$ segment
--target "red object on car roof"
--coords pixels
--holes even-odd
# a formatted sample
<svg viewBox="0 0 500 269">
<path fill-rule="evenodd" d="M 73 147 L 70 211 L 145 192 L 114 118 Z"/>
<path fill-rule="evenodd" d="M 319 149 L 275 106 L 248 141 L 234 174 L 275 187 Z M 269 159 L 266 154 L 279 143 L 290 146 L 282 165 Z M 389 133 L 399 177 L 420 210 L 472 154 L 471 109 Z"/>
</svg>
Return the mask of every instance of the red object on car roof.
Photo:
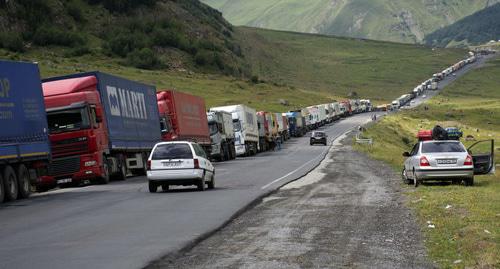
<svg viewBox="0 0 500 269">
<path fill-rule="evenodd" d="M 432 130 L 421 130 L 419 131 L 418 132 L 417 137 L 419 141 L 427 141 L 432 140 Z"/>
</svg>

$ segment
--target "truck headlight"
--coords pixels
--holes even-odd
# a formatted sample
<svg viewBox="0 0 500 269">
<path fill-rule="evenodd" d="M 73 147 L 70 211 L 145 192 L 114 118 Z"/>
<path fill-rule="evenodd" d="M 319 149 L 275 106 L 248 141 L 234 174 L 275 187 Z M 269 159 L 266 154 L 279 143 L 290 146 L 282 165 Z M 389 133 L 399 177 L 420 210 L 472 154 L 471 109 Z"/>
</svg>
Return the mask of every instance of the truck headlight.
<svg viewBox="0 0 500 269">
<path fill-rule="evenodd" d="M 86 161 L 84 164 L 85 167 L 94 166 L 96 163 L 96 161 L 94 160 L 90 161 Z"/>
</svg>

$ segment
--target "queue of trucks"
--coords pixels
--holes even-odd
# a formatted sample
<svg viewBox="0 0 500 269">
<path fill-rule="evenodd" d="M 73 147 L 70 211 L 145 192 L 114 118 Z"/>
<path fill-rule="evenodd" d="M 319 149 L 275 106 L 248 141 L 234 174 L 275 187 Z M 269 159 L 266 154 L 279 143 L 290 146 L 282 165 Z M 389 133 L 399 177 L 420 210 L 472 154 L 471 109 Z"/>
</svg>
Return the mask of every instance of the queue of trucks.
<svg viewBox="0 0 500 269">
<path fill-rule="evenodd" d="M 462 60 L 438 73 L 433 74 L 432 78 L 430 78 L 420 84 L 407 94 L 405 94 L 396 99 L 391 103 L 377 106 L 377 110 L 388 111 L 396 110 L 401 108 L 409 104 L 412 100 L 428 91 L 434 91 L 438 90 L 438 82 L 446 78 L 446 77 L 454 74 L 454 72 L 458 71 L 467 65 L 476 62 L 477 57 L 472 51 L 466 59 Z"/>
<path fill-rule="evenodd" d="M 0 202 L 28 197 L 33 190 L 44 191 L 57 186 L 63 187 L 91 183 L 107 184 L 111 179 L 125 180 L 128 175 L 145 175 L 147 168 L 147 158 L 154 145 L 160 141 L 196 141 L 213 160 L 224 161 L 234 159 L 238 156 L 250 156 L 273 149 L 276 143 L 282 143 L 292 137 L 301 137 L 310 131 L 345 117 L 374 110 L 370 100 L 351 99 L 311 106 L 282 113 L 258 111 L 244 104 L 207 108 L 203 98 L 172 90 L 164 90 L 148 85 L 101 72 L 90 72 L 50 78 L 41 80 L 37 64 L 0 61 L 0 123 L 2 127 L 0 131 Z M 407 94 L 403 95 L 390 104 L 379 106 L 376 109 L 389 110 L 398 109 L 428 90 L 436 90 L 438 81 L 476 60 L 475 56 L 471 56 L 427 80 Z"/>
</svg>

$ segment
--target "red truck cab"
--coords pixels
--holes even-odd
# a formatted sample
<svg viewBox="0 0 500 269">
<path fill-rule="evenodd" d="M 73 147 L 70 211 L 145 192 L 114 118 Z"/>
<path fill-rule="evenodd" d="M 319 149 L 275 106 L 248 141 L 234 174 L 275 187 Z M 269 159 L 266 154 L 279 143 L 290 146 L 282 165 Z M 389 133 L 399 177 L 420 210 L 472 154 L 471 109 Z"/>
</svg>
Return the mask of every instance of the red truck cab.
<svg viewBox="0 0 500 269">
<path fill-rule="evenodd" d="M 90 76 L 84 77 L 43 83 L 43 89 L 48 121 L 53 160 L 50 167 L 49 176 L 44 176 L 41 183 L 45 185 L 65 184 L 102 177 L 105 173 L 103 165 L 103 156 L 108 144 L 105 124 L 102 120 L 103 109 L 100 99 L 99 93 L 96 89 L 97 79 Z"/>
</svg>

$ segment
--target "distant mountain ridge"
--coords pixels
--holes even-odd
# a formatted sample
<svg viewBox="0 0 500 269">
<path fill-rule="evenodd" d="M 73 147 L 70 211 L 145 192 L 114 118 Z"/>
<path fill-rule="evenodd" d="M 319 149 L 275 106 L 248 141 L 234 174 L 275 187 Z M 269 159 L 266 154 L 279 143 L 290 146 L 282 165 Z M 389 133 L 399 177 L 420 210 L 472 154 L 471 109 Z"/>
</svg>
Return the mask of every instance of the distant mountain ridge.
<svg viewBox="0 0 500 269">
<path fill-rule="evenodd" d="M 500 2 L 500 0 L 423 0 L 419 1 L 411 0 L 369 0 L 317 0 L 313 1 L 295 0 L 200 0 L 203 2 L 221 11 L 226 19 L 236 25 L 244 25 L 262 28 L 334 35 L 409 43 L 422 43 L 427 35 L 441 28 L 452 24 L 465 17 L 494 4 Z"/>
<path fill-rule="evenodd" d="M 425 37 L 425 42 L 429 45 L 445 47 L 450 46 L 459 46 L 478 45 L 483 44 L 491 40 L 500 40 L 500 3 L 498 3 L 489 7 L 446 27 L 440 29 Z"/>
</svg>

